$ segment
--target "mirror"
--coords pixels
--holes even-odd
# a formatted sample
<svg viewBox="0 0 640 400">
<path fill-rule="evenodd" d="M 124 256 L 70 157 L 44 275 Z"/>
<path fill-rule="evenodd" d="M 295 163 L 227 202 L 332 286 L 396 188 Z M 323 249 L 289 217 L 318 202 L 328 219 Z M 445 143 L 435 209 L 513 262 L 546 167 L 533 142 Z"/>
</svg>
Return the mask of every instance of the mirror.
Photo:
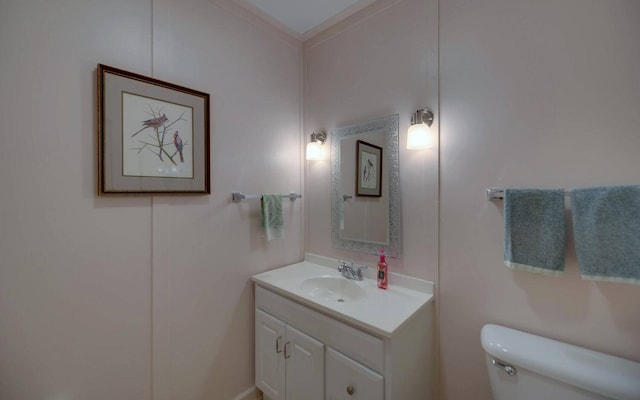
<svg viewBox="0 0 640 400">
<path fill-rule="evenodd" d="M 383 248 L 387 257 L 399 258 L 401 254 L 401 209 L 399 163 L 399 115 L 393 115 L 376 119 L 363 123 L 337 128 L 331 131 L 331 164 L 332 246 L 337 248 L 377 255 L 379 249 Z"/>
</svg>

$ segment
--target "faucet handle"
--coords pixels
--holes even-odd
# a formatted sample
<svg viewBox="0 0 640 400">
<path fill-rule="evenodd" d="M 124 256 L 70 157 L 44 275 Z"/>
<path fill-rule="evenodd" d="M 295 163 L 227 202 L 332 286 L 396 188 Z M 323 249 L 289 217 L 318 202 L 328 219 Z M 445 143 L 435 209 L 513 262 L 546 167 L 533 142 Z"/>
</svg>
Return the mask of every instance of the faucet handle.
<svg viewBox="0 0 640 400">
<path fill-rule="evenodd" d="M 355 264 L 352 266 L 355 267 L 355 272 L 358 277 L 359 280 L 362 280 L 363 276 L 363 270 L 367 269 L 368 267 L 367 265 Z"/>
<path fill-rule="evenodd" d="M 339 262 L 338 271 L 341 272 L 345 269 L 350 267 L 354 264 L 343 260 L 339 260 Z"/>
</svg>

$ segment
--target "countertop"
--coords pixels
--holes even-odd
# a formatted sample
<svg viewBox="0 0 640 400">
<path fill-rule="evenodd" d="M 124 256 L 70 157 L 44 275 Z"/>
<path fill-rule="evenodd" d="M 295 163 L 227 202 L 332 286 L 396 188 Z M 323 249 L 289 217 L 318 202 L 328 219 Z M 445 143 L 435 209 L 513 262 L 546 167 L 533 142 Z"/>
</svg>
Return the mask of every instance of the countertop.
<svg viewBox="0 0 640 400">
<path fill-rule="evenodd" d="M 309 278 L 328 277 L 345 279 L 337 270 L 338 260 L 332 259 L 311 254 L 306 254 L 305 261 L 255 275 L 251 278 L 256 284 L 318 311 L 384 337 L 391 337 L 420 310 L 433 301 L 433 283 L 428 281 L 393 273 L 389 274 L 389 284 L 386 290 L 377 288 L 377 280 L 366 277 L 361 281 L 349 280 L 348 285 L 356 285 L 363 290 L 356 290 L 360 294 L 357 299 L 341 301 L 319 297 L 313 293 L 303 289 L 303 282 Z"/>
</svg>

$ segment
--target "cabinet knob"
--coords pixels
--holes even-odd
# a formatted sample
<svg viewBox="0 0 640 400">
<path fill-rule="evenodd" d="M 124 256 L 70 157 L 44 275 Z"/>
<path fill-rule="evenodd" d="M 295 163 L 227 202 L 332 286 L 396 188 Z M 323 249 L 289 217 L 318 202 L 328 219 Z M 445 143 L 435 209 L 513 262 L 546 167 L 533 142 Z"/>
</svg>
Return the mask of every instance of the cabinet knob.
<svg viewBox="0 0 640 400">
<path fill-rule="evenodd" d="M 347 386 L 346 390 L 349 395 L 353 395 L 354 391 L 355 391 L 353 386 L 352 385 L 348 385 L 350 386 Z"/>
<path fill-rule="evenodd" d="M 282 349 L 280 347 L 280 341 L 282 340 L 282 336 L 279 336 L 276 340 L 276 354 L 278 354 L 282 352 Z"/>
</svg>

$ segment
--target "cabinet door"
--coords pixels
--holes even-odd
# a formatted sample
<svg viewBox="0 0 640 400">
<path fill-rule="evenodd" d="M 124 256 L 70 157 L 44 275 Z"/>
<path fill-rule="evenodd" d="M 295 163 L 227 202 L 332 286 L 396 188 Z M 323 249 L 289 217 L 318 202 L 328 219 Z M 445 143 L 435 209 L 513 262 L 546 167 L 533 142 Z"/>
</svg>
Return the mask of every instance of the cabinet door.
<svg viewBox="0 0 640 400">
<path fill-rule="evenodd" d="M 326 355 L 326 382 L 327 400 L 384 400 L 384 381 L 383 376 L 336 351 L 328 347 Z"/>
<path fill-rule="evenodd" d="M 286 344 L 285 348 L 286 368 L 286 394 L 287 400 L 324 400 L 324 344 L 290 326 L 286 325 Z"/>
<path fill-rule="evenodd" d="M 274 400 L 285 400 L 285 361 L 283 355 L 285 340 L 285 323 L 274 317 L 256 308 L 255 319 L 255 376 L 256 386 L 264 392 L 269 399 Z"/>
</svg>

